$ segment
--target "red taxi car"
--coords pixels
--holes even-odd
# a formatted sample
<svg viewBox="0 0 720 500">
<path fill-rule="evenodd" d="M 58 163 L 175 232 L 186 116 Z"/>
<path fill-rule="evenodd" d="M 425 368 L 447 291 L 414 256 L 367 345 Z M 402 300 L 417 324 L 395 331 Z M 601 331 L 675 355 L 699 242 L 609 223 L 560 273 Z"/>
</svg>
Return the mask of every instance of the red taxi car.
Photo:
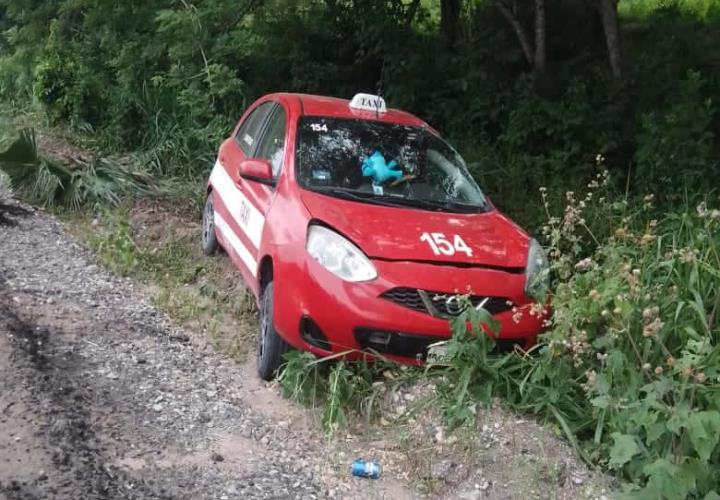
<svg viewBox="0 0 720 500">
<path fill-rule="evenodd" d="M 386 108 L 383 98 L 360 93 L 351 100 L 283 93 L 264 96 L 248 108 L 230 137 L 223 142 L 209 180 L 203 218 L 202 246 L 207 255 L 223 247 L 258 300 L 260 321 L 257 361 L 259 376 L 270 380 L 282 363 L 282 356 L 291 346 L 322 356 L 353 350 L 346 357 L 353 360 L 373 351 L 400 362 L 417 363 L 426 353 L 429 344 L 451 337 L 448 318 L 460 312 L 456 294 L 470 290 L 472 306 L 485 308 L 500 322 L 500 344 L 531 346 L 542 327 L 543 316 L 515 313 L 534 304 L 545 292 L 546 258 L 539 244 L 493 206 L 470 175 L 461 156 L 425 122 L 406 112 Z"/>
</svg>

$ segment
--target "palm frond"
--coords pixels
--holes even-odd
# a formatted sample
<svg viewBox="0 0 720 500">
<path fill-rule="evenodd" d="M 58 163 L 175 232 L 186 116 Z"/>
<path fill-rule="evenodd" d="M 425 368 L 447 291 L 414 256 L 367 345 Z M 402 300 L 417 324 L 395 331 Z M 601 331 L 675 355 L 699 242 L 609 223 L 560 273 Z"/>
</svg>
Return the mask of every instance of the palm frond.
<svg viewBox="0 0 720 500">
<path fill-rule="evenodd" d="M 20 135 L 5 152 L 0 153 L 0 167 L 6 174 L 10 182 L 10 186 L 15 192 L 31 201 L 45 205 L 53 205 L 58 193 L 71 183 L 73 175 L 70 171 L 41 157 L 38 151 L 34 132 L 31 128 L 21 131 Z"/>
<path fill-rule="evenodd" d="M 72 170 L 43 156 L 38 150 L 34 130 L 22 130 L 18 139 L 4 152 L 0 154 L 0 169 L 6 173 L 12 190 L 29 201 L 46 206 L 60 206 L 77 211 L 82 205 L 103 204 L 117 205 L 124 196 L 138 196 L 158 191 L 158 186 L 153 177 L 136 169 L 126 162 L 104 158 L 99 158 L 91 162 L 76 160 Z"/>
</svg>

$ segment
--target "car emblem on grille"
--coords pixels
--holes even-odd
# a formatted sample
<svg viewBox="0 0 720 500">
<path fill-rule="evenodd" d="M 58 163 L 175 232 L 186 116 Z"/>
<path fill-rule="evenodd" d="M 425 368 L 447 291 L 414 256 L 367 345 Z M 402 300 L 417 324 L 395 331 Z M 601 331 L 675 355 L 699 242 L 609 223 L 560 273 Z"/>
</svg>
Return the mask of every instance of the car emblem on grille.
<svg viewBox="0 0 720 500">
<path fill-rule="evenodd" d="M 463 305 L 459 302 L 459 297 L 455 295 L 445 298 L 445 309 L 449 315 L 457 315 L 461 313 L 463 309 Z"/>
</svg>

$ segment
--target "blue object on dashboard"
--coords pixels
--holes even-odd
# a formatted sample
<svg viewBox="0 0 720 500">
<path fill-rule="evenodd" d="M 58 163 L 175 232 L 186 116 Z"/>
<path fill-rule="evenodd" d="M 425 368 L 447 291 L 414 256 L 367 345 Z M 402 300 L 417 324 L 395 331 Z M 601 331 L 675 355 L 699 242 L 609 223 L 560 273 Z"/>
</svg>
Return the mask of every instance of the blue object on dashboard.
<svg viewBox="0 0 720 500">
<path fill-rule="evenodd" d="M 376 150 L 362 162 L 362 176 L 372 178 L 374 184 L 380 185 L 391 179 L 396 180 L 403 178 L 403 173 L 399 169 L 397 162 L 392 159 L 388 164 L 380 151 Z"/>
</svg>

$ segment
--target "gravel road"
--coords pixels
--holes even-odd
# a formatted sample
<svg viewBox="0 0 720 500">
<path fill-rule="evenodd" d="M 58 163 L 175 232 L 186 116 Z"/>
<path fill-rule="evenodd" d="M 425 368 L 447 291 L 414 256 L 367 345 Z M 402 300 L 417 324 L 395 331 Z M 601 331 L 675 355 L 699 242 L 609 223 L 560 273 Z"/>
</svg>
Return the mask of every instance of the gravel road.
<svg viewBox="0 0 720 500">
<path fill-rule="evenodd" d="M 287 403 L 258 382 L 250 366 L 243 366 L 194 345 L 191 333 L 173 326 L 164 315 L 153 307 L 140 285 L 109 275 L 66 233 L 52 216 L 15 202 L 0 190 L 0 498 L 29 499 L 309 498 L 340 496 L 408 498 L 408 492 L 396 484 L 388 491 L 362 482 L 363 491 L 355 495 L 336 493 L 324 472 L 331 468 L 322 437 L 307 423 L 303 411 Z"/>
</svg>

